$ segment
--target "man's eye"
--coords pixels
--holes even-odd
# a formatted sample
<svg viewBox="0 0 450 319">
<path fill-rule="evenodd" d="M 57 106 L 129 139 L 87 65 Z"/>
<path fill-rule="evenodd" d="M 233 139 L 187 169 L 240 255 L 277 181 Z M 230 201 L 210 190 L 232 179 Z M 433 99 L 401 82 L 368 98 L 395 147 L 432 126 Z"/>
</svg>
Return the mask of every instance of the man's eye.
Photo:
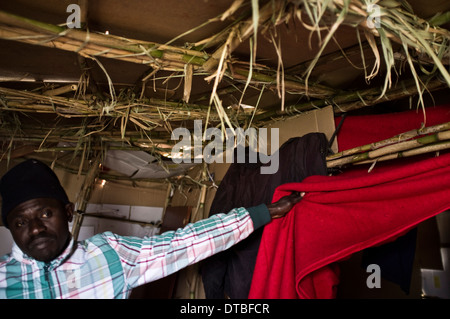
<svg viewBox="0 0 450 319">
<path fill-rule="evenodd" d="M 15 223 L 16 227 L 21 227 L 25 225 L 25 221 L 18 221 Z"/>
<path fill-rule="evenodd" d="M 51 217 L 52 214 L 50 210 L 45 210 L 47 211 L 43 211 L 42 216 L 43 218 L 47 218 Z"/>
</svg>

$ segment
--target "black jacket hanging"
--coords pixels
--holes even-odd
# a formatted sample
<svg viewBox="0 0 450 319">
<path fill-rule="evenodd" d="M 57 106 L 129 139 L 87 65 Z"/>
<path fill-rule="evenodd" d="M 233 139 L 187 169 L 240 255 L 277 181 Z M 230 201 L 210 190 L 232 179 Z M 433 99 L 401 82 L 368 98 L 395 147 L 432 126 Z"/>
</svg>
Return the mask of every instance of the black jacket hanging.
<svg viewBox="0 0 450 319">
<path fill-rule="evenodd" d="M 301 181 L 311 175 L 327 175 L 326 160 L 328 144 L 326 136 L 322 133 L 310 133 L 304 136 L 292 138 L 283 144 L 279 149 L 278 159 L 279 163 L 278 171 L 273 174 L 260 174 L 261 165 L 271 165 L 259 163 L 249 163 L 250 150 L 246 147 L 246 162 L 231 164 L 217 191 L 210 210 L 209 216 L 219 213 L 225 213 L 236 207 L 250 207 L 264 203 L 270 205 L 275 188 L 282 184 Z M 206 297 L 210 299 L 219 299 L 227 296 L 233 299 L 244 299 L 248 297 L 255 263 L 263 230 L 262 227 L 240 243 L 225 251 L 209 258 L 202 263 L 201 271 Z"/>
</svg>

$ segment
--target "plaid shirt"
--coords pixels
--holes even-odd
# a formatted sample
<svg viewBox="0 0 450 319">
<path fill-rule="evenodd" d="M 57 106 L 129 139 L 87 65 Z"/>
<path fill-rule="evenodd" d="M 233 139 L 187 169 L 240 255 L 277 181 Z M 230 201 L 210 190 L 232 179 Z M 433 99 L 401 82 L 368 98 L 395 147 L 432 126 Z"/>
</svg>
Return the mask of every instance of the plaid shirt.
<svg viewBox="0 0 450 319">
<path fill-rule="evenodd" d="M 0 298 L 93 298 L 98 299 L 127 298 L 133 288 L 169 275 L 185 267 L 226 249 L 245 238 L 255 229 L 271 221 L 266 205 L 261 205 L 256 207 L 234 209 L 227 214 L 220 214 L 188 225 L 184 228 L 164 233 L 158 236 L 140 238 L 128 236 L 119 236 L 109 232 L 98 234 L 86 240 L 74 243 L 73 239 L 64 252 L 57 258 L 49 263 L 40 262 L 27 257 L 15 244 L 11 253 L 0 258 Z"/>
</svg>

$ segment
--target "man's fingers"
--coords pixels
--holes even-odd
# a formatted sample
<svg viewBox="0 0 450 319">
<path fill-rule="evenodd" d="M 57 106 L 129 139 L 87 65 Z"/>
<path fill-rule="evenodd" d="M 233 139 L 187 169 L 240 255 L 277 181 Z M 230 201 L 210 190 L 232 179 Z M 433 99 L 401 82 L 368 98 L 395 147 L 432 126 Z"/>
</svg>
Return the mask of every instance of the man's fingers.
<svg viewBox="0 0 450 319">
<path fill-rule="evenodd" d="M 296 203 L 300 201 L 305 194 L 305 192 L 294 192 L 291 194 L 295 196 L 294 198 L 294 202 Z"/>
<path fill-rule="evenodd" d="M 305 194 L 305 192 L 301 192 L 295 191 L 293 192 L 292 193 L 292 194 L 303 197 Z"/>
</svg>

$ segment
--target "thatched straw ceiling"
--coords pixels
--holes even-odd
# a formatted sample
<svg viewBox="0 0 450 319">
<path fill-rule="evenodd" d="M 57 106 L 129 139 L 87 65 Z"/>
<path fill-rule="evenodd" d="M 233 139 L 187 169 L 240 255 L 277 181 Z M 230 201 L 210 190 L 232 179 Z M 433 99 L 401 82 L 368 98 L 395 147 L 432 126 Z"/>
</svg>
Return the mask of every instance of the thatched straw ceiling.
<svg viewBox="0 0 450 319">
<path fill-rule="evenodd" d="M 48 0 L 44 1 L 16 0 L 0 2 L 0 116 L 4 158 L 24 155 L 28 152 L 56 150 L 58 142 L 65 141 L 68 149 L 89 158 L 96 151 L 111 145 L 120 145 L 164 154 L 168 150 L 171 130 L 180 126 L 191 127 L 193 119 L 203 119 L 209 126 L 234 127 L 263 126 L 274 120 L 289 117 L 314 108 L 333 105 L 337 114 L 343 112 L 377 112 L 380 105 L 385 112 L 410 108 L 408 97 L 414 96 L 412 107 L 427 107 L 447 94 L 450 82 L 448 14 L 450 3 L 446 0 L 374 1 L 381 13 L 379 30 L 368 24 L 370 1 L 356 0 L 261 1 L 199 0 L 134 1 L 110 0 Z M 71 13 L 66 12 L 67 6 L 76 2 L 81 8 L 81 29 L 68 29 L 63 25 Z M 424 102 L 418 106 L 417 86 L 424 92 Z M 51 91 L 71 85 L 76 89 L 62 93 Z M 259 25 L 253 23 L 255 17 L 259 17 Z"/>
</svg>

